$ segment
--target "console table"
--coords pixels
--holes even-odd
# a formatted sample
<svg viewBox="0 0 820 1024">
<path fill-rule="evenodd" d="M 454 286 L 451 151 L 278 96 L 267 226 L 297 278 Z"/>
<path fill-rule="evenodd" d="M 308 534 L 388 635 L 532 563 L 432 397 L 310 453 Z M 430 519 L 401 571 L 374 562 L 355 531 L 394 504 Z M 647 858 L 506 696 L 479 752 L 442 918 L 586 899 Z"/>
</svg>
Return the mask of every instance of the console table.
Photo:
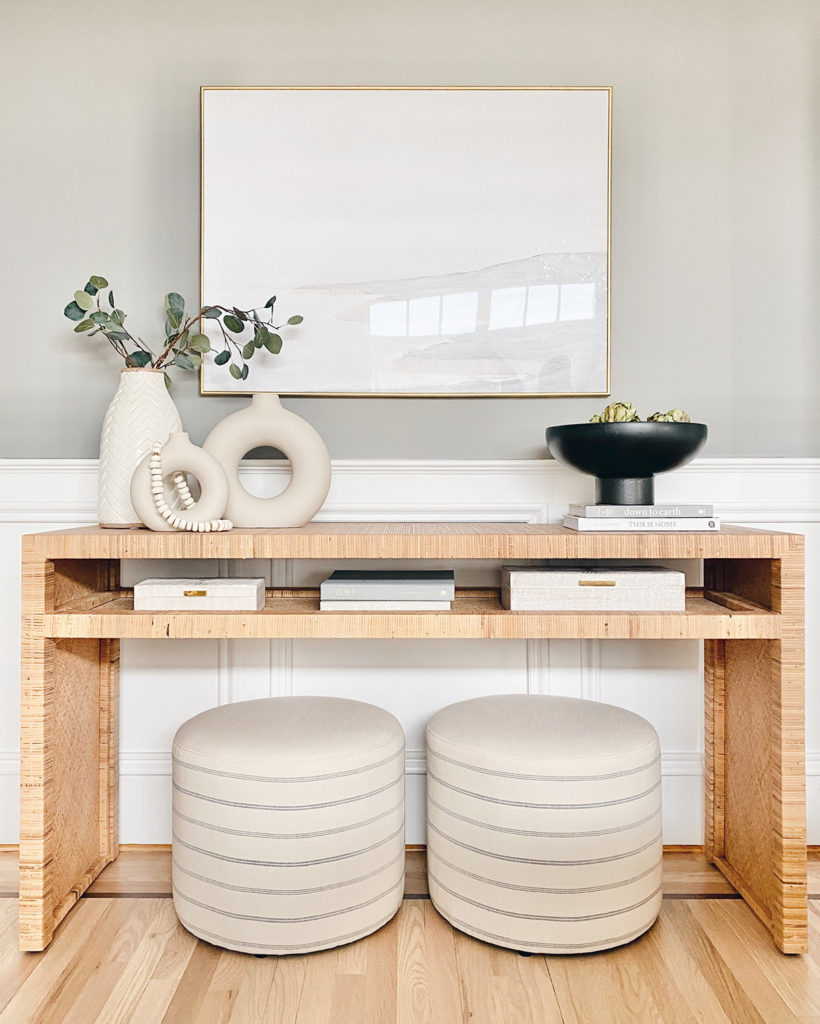
<svg viewBox="0 0 820 1024">
<path fill-rule="evenodd" d="M 118 666 L 120 638 L 559 638 L 702 639 L 705 645 L 705 852 L 766 925 L 782 952 L 799 953 L 807 950 L 803 639 L 803 537 L 727 526 L 718 533 L 577 534 L 557 525 L 462 523 L 314 523 L 304 528 L 200 534 L 86 528 L 28 536 L 23 539 L 20 886 L 20 947 L 40 951 L 50 943 L 54 930 L 99 872 L 118 855 Z M 502 610 L 497 590 L 459 590 L 450 612 L 319 612 L 316 590 L 271 589 L 262 612 L 134 612 L 133 593 L 118 582 L 121 559 L 496 559 L 502 561 L 557 559 L 702 559 L 704 588 L 687 592 L 685 612 L 551 612 Z"/>
</svg>

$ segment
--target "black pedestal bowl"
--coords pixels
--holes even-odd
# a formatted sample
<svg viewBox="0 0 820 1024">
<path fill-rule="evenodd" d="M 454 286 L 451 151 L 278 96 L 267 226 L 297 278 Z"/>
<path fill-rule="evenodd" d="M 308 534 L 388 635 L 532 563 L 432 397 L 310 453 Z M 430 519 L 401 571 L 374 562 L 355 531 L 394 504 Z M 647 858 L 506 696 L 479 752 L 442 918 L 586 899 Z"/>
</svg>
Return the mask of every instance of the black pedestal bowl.
<svg viewBox="0 0 820 1024">
<path fill-rule="evenodd" d="M 680 467 L 692 459 L 705 443 L 708 431 L 706 425 L 698 423 L 651 422 L 571 424 L 551 427 L 546 430 L 547 447 L 553 457 L 581 471 L 596 476 L 596 504 L 652 504 L 654 500 L 654 474 Z"/>
</svg>

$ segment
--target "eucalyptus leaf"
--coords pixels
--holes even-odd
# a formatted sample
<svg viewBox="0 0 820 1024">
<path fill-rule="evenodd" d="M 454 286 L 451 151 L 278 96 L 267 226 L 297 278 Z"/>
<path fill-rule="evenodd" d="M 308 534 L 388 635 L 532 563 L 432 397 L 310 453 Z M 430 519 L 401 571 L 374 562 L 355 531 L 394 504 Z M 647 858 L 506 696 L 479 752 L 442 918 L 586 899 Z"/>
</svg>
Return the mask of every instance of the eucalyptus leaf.
<svg viewBox="0 0 820 1024">
<path fill-rule="evenodd" d="M 214 363 L 217 365 L 223 365 L 230 360 L 231 356 L 230 350 L 226 349 L 214 356 Z"/>
<path fill-rule="evenodd" d="M 282 348 L 282 339 L 278 334 L 268 333 L 264 343 L 267 350 L 273 354 L 279 354 Z"/>
<path fill-rule="evenodd" d="M 90 311 L 96 308 L 96 305 L 90 295 L 83 290 L 79 290 L 74 293 L 74 299 L 77 305 L 83 310 Z"/>
<path fill-rule="evenodd" d="M 90 280 L 85 286 L 84 290 L 87 294 L 91 296 L 95 296 L 98 290 Z"/>
<path fill-rule="evenodd" d="M 272 309 L 276 301 L 276 296 L 271 296 L 267 301 L 264 308 L 268 308 Z"/>
<path fill-rule="evenodd" d="M 92 275 L 89 282 L 94 288 L 98 290 L 108 287 L 108 281 L 104 277 L 96 275 Z"/>
<path fill-rule="evenodd" d="M 77 324 L 74 329 L 74 333 L 79 333 L 87 331 L 94 327 L 94 323 L 90 319 L 86 319 Z"/>
<path fill-rule="evenodd" d="M 229 368 L 231 376 L 238 380 L 242 379 L 242 372 L 238 366 L 234 363 L 232 363 Z"/>
<path fill-rule="evenodd" d="M 167 389 L 170 390 L 172 385 L 172 379 L 166 371 L 164 374 L 164 382 Z"/>
<path fill-rule="evenodd" d="M 177 321 L 177 325 L 182 321 L 184 314 L 184 298 L 178 293 L 172 292 L 165 295 L 165 311 Z"/>
<path fill-rule="evenodd" d="M 171 319 L 170 316 L 166 316 L 164 325 L 165 333 L 166 338 L 170 338 L 175 332 L 179 324 L 174 324 Z"/>
<path fill-rule="evenodd" d="M 140 367 L 145 367 L 150 363 L 151 358 L 149 353 L 141 350 L 137 350 L 129 354 L 128 359 L 128 363 L 133 366 Z"/>
<path fill-rule="evenodd" d="M 110 319 L 109 314 L 102 310 L 96 310 L 91 313 L 89 318 L 92 322 L 101 327 L 109 323 Z"/>
<path fill-rule="evenodd" d="M 195 364 L 189 356 L 184 353 L 178 353 L 174 359 L 174 363 L 184 369 L 188 369 L 190 370 L 195 368 Z"/>
<path fill-rule="evenodd" d="M 255 349 L 255 345 L 252 340 L 245 344 L 242 350 L 242 355 L 245 360 L 249 359 L 253 356 Z"/>
<path fill-rule="evenodd" d="M 167 325 L 170 324 L 172 332 L 178 329 L 181 321 L 171 310 L 168 310 L 166 314 L 166 335 L 170 336 Z"/>
<path fill-rule="evenodd" d="M 199 368 L 202 364 L 202 356 L 196 353 L 190 353 L 185 356 L 190 362 L 194 368 Z"/>
<path fill-rule="evenodd" d="M 76 303 L 78 302 L 72 300 L 64 309 L 64 315 L 72 321 L 79 321 L 84 319 L 85 311 Z"/>
<path fill-rule="evenodd" d="M 112 309 L 115 308 L 115 302 L 113 290 L 109 290 L 108 301 Z M 124 313 L 123 316 L 124 318 Z"/>
<path fill-rule="evenodd" d="M 287 325 L 297 325 L 303 322 L 303 316 L 299 315 L 295 315 L 290 317 L 287 321 Z"/>
<path fill-rule="evenodd" d="M 195 352 L 202 353 L 210 351 L 210 340 L 205 334 L 196 334 L 191 339 L 189 343 L 189 349 Z"/>
<path fill-rule="evenodd" d="M 105 332 L 108 337 L 120 341 L 130 340 L 129 334 L 125 331 L 109 327 Z"/>
<path fill-rule="evenodd" d="M 221 311 L 219 308 L 211 306 L 212 307 L 203 307 L 201 311 L 201 316 L 208 318 L 219 318 L 221 315 Z"/>
<path fill-rule="evenodd" d="M 224 326 L 234 333 L 240 333 L 244 330 L 244 325 L 240 319 L 235 316 L 230 314 L 226 314 L 223 319 Z"/>
<path fill-rule="evenodd" d="M 256 349 L 262 349 L 264 342 L 265 332 L 264 328 L 258 327 L 254 331 L 253 344 Z"/>
<path fill-rule="evenodd" d="M 249 373 L 249 368 L 247 364 L 242 366 L 241 375 L 241 380 L 247 380 Z"/>
</svg>

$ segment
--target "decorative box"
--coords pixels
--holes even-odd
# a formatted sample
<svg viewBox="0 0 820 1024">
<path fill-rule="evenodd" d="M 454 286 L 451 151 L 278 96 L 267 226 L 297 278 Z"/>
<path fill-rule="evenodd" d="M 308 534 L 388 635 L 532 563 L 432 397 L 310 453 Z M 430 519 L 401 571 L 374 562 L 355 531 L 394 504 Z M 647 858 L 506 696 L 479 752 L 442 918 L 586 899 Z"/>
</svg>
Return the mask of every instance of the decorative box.
<svg viewBox="0 0 820 1024">
<path fill-rule="evenodd" d="M 655 610 L 683 611 L 685 607 L 685 573 L 658 566 L 596 567 L 527 567 L 505 566 L 502 571 L 502 607 L 512 610 L 586 611 L 599 610 L 640 611 Z"/>
<path fill-rule="evenodd" d="M 134 611 L 220 610 L 225 611 L 239 610 L 258 611 L 265 607 L 265 581 L 261 578 L 230 578 L 186 579 L 156 578 L 142 581 L 134 586 Z"/>
</svg>

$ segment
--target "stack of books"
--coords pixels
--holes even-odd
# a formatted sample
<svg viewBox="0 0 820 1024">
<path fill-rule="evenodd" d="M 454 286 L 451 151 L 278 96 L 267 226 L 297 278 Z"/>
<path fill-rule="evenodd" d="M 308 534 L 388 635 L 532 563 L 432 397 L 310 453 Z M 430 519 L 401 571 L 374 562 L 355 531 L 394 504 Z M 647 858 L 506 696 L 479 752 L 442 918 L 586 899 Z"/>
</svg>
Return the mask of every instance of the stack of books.
<svg viewBox="0 0 820 1024">
<path fill-rule="evenodd" d="M 455 595 L 454 574 L 452 570 L 337 570 L 320 585 L 320 610 L 335 611 L 414 611 L 449 610 Z"/>
<path fill-rule="evenodd" d="M 621 532 L 676 531 L 680 532 L 701 531 L 716 531 L 720 529 L 720 519 L 713 514 L 713 506 L 709 504 L 672 504 L 649 505 L 570 505 L 568 514 L 563 519 L 563 526 L 576 531 Z"/>
</svg>

